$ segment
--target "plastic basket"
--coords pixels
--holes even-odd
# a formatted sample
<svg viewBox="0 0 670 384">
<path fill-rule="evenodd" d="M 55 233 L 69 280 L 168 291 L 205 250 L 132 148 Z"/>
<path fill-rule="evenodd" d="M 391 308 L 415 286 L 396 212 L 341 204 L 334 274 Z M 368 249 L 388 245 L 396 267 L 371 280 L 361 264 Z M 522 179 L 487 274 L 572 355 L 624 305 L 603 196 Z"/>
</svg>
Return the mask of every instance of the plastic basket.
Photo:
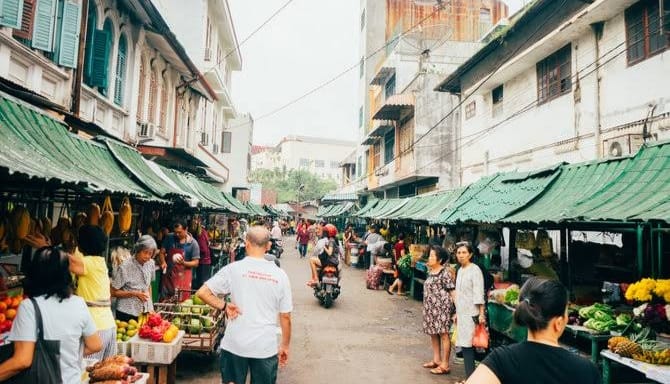
<svg viewBox="0 0 670 384">
<path fill-rule="evenodd" d="M 136 363 L 164 364 L 167 365 L 171 364 L 182 350 L 182 341 L 186 332 L 180 330 L 177 336 L 171 343 L 153 342 L 139 338 L 139 335 L 134 336 L 130 341 L 131 347 L 131 356 Z"/>
<path fill-rule="evenodd" d="M 117 341 L 117 353 L 118 355 L 122 355 L 130 357 L 131 355 L 131 351 L 130 340 L 125 342 L 121 341 Z"/>
<path fill-rule="evenodd" d="M 198 334 L 186 334 L 183 339 L 183 349 L 187 350 L 209 352 L 215 351 L 222 336 L 225 331 L 225 320 L 223 312 L 209 307 L 208 315 L 213 322 L 211 327 L 204 327 L 202 331 Z M 195 307 L 200 307 L 195 305 L 190 306 L 188 305 L 165 302 L 154 304 L 156 311 L 165 319 L 171 322 L 177 317 L 181 319 L 183 323 L 180 328 L 183 332 L 189 329 L 188 325 L 193 318 L 202 318 L 202 314 L 189 312 L 189 310 Z"/>
</svg>

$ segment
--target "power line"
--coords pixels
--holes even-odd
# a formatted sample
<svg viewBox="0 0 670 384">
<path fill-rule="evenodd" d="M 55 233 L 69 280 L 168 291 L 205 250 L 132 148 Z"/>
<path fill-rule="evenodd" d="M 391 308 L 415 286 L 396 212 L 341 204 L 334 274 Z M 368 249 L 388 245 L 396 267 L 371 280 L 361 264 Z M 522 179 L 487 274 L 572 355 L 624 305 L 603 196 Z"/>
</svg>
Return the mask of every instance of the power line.
<svg viewBox="0 0 670 384">
<path fill-rule="evenodd" d="M 203 73 L 206 74 L 212 71 L 231 55 L 233 53 L 239 50 L 242 45 L 244 44 L 269 23 L 273 19 L 286 8 L 295 0 L 289 0 L 280 7 L 253 31 L 233 48 L 222 58 L 217 60 L 215 64 L 210 68 Z"/>
</svg>

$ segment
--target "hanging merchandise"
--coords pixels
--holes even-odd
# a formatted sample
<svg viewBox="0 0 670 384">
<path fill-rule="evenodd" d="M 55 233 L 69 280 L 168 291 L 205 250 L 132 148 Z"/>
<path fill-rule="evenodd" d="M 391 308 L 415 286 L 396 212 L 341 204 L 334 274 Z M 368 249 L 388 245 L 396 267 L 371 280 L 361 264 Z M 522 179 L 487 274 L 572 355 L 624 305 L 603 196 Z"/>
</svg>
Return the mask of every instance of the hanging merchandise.
<svg viewBox="0 0 670 384">
<path fill-rule="evenodd" d="M 40 222 L 42 234 L 47 238 L 50 239 L 51 237 L 52 227 L 52 223 L 50 218 L 46 216 L 45 216 L 40 219 Z"/>
<path fill-rule="evenodd" d="M 75 234 L 78 234 L 79 229 L 88 222 L 87 215 L 85 212 L 78 212 L 75 216 L 75 217 L 73 221 L 73 227 Z"/>
<path fill-rule="evenodd" d="M 549 236 L 548 232 L 545 230 L 538 230 L 536 238 L 536 244 L 540 251 L 541 256 L 546 258 L 553 256 L 553 245 L 552 240 Z"/>
<path fill-rule="evenodd" d="M 96 203 L 91 203 L 89 206 L 87 214 L 87 224 L 95 226 L 98 226 L 99 224 L 101 214 L 101 210 L 100 206 Z"/>
<path fill-rule="evenodd" d="M 31 218 L 27 210 L 22 206 L 16 206 L 12 212 L 12 223 L 16 239 L 22 240 L 29 234 L 30 230 L 30 222 Z"/>
<path fill-rule="evenodd" d="M 110 196 L 107 196 L 104 201 L 102 208 L 102 212 L 100 222 L 102 228 L 106 235 L 110 236 L 114 222 L 114 215 Z"/>
<path fill-rule="evenodd" d="M 119 227 L 120 233 L 126 233 L 130 231 L 132 220 L 132 211 L 129 199 L 128 197 L 124 197 L 122 201 L 121 207 L 119 209 Z"/>
<path fill-rule="evenodd" d="M 516 244 L 517 248 L 521 248 L 529 250 L 532 250 L 536 248 L 536 240 L 535 235 L 533 231 L 520 231 L 517 233 Z"/>
</svg>

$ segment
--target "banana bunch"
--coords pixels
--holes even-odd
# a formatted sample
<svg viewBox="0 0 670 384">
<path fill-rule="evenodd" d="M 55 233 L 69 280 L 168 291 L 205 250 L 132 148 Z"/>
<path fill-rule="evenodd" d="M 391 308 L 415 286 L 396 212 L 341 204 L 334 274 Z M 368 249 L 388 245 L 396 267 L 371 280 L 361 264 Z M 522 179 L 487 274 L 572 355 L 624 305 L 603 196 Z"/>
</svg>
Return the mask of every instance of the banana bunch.
<svg viewBox="0 0 670 384">
<path fill-rule="evenodd" d="M 644 362 L 653 364 L 662 365 L 670 365 L 670 349 L 665 349 L 661 350 L 643 350 L 641 354 L 633 354 L 633 359 Z"/>
<path fill-rule="evenodd" d="M 138 322 L 138 328 L 139 328 L 147 322 L 148 314 L 146 313 L 141 313 L 138 317 L 137 324 Z"/>
</svg>

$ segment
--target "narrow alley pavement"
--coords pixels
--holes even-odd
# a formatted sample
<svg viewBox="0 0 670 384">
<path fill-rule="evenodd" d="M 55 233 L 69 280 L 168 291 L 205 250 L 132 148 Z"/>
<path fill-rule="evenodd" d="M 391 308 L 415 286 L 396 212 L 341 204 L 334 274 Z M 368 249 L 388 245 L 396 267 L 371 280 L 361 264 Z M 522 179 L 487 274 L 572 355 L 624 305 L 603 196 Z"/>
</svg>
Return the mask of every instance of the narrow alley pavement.
<svg viewBox="0 0 670 384">
<path fill-rule="evenodd" d="M 448 375 L 433 375 L 420 364 L 431 359 L 430 340 L 421 330 L 421 303 L 408 297 L 390 296 L 382 290 L 372 291 L 365 288 L 364 271 L 345 267 L 342 294 L 331 309 L 323 309 L 305 284 L 309 276 L 307 260 L 298 258 L 293 239 L 285 238 L 285 252 L 281 259 L 282 266 L 290 277 L 294 296 L 293 329 L 289 365 L 280 371 L 278 380 L 280 384 L 326 383 L 333 384 L 353 384 L 450 383 L 462 378 L 463 365 L 457 362 L 452 365 L 452 373 Z M 178 361 L 178 383 L 203 384 L 219 383 L 218 358 L 196 354 L 182 353 Z"/>
</svg>

